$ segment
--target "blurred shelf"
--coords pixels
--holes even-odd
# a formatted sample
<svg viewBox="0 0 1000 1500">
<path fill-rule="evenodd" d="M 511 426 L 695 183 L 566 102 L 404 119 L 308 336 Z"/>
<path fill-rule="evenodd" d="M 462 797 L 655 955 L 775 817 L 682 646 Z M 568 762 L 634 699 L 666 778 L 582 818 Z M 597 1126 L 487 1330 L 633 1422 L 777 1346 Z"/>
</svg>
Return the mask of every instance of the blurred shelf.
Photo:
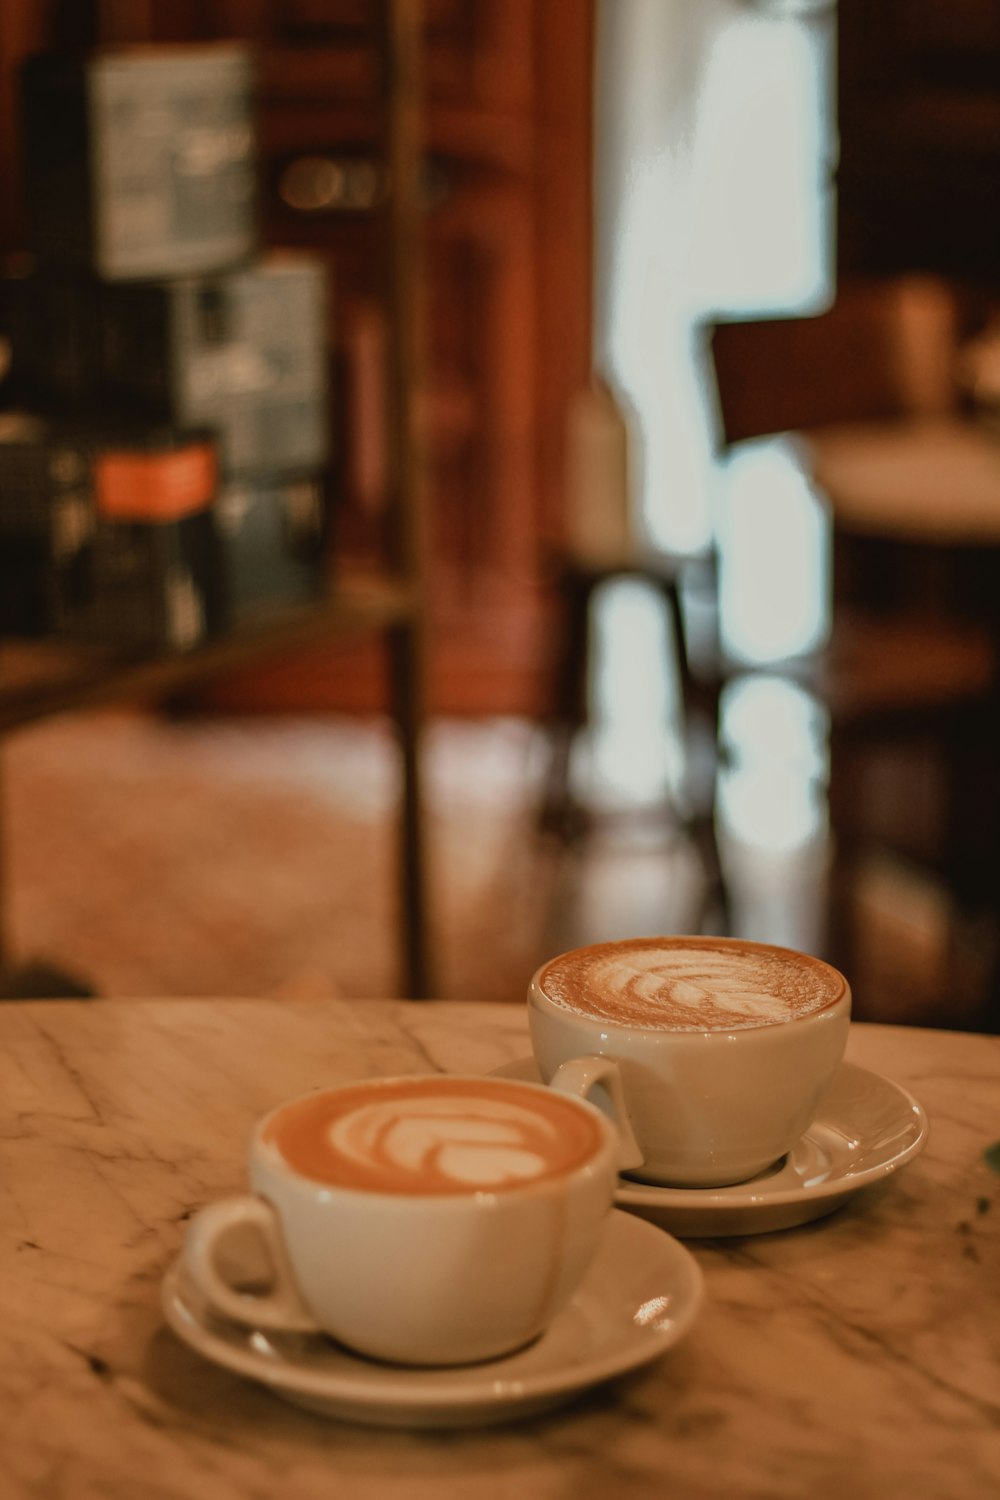
<svg viewBox="0 0 1000 1500">
<path fill-rule="evenodd" d="M 388 336 L 384 353 L 384 438 L 387 532 L 382 574 L 336 577 L 326 600 L 246 618 L 239 627 L 188 652 L 132 655 L 55 639 L 0 640 L 0 736 L 54 715 L 105 706 L 162 703 L 229 673 L 315 645 L 327 647 L 353 635 L 382 634 L 389 659 L 387 706 L 398 728 L 402 774 L 399 819 L 399 925 L 402 965 L 401 993 L 418 999 L 434 993 L 426 913 L 420 743 L 425 713 L 425 544 L 424 492 L 415 413 L 415 393 L 420 386 L 423 345 L 418 314 L 423 228 L 424 99 L 421 84 L 422 0 L 381 0 L 363 8 L 362 21 L 375 46 L 360 83 L 379 85 L 371 119 L 380 141 L 370 159 L 378 189 L 372 204 L 384 242 L 376 257 L 378 294 Z M 204 36 L 200 6 L 182 7 L 179 21 L 172 10 L 165 37 L 160 7 L 100 7 L 98 42 L 109 45 L 174 41 L 188 29 L 194 39 Z M 329 98 L 326 68 L 339 66 L 333 49 L 307 75 L 271 70 L 270 88 L 308 105 L 312 89 Z M 15 63 L 45 40 L 60 46 L 75 36 L 60 34 L 61 8 L 53 36 L 0 32 L 0 85 L 5 83 Z M 339 149 L 318 167 L 335 177 L 342 160 Z M 15 164 L 0 151 L 0 181 L 13 175 Z M 349 46 L 342 65 L 351 77 L 358 71 L 355 53 Z M 0 985 L 3 979 L 3 930 L 0 910 Z M 309 63 L 315 49 L 304 49 L 293 60 Z"/>
<path fill-rule="evenodd" d="M 0 642 L 0 734 L 56 714 L 84 708 L 156 701 L 241 667 L 307 645 L 412 623 L 420 606 L 416 586 L 384 578 L 359 579 L 337 583 L 326 600 L 305 606 L 260 614 L 228 634 L 190 651 L 131 657 L 52 639 Z"/>
</svg>

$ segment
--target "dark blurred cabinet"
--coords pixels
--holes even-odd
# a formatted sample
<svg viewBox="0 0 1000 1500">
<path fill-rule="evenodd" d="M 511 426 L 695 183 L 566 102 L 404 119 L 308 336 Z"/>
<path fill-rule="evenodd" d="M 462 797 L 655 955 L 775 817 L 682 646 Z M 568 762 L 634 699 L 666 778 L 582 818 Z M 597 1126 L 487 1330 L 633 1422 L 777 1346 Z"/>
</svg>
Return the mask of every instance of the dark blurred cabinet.
<svg viewBox="0 0 1000 1500">
<path fill-rule="evenodd" d="M 325 599 L 265 612 L 187 650 L 151 654 L 100 647 L 95 652 L 64 641 L 0 641 L 0 734 L 64 711 L 109 703 L 162 702 L 205 691 L 241 670 L 312 648 L 326 661 L 337 643 L 356 638 L 379 641 L 388 674 L 379 707 L 390 713 L 398 729 L 401 760 L 399 835 L 400 921 L 405 993 L 418 997 L 431 993 L 424 900 L 424 869 L 419 754 L 424 705 L 423 485 L 415 416 L 422 354 L 418 305 L 423 187 L 420 175 L 420 0 L 380 0 L 366 10 L 368 55 L 376 67 L 367 107 L 370 133 L 366 162 L 381 184 L 377 201 L 363 205 L 371 233 L 366 258 L 374 273 L 364 292 L 378 327 L 378 428 L 373 430 L 380 475 L 377 499 L 383 537 L 371 568 L 340 566 Z M 2 162 L 9 171 L 7 202 L 15 209 L 3 226 L 2 249 L 17 253 L 24 233 L 17 210 L 17 170 L 24 157 L 17 140 L 16 78 L 23 59 L 40 50 L 151 42 L 197 41 L 228 33 L 191 29 L 179 33 L 153 25 L 153 6 L 36 5 L 14 0 L 0 23 L 0 122 L 15 148 Z M 26 972 L 0 973 L 0 993 L 21 994 Z M 62 993 L 63 975 L 46 975 L 44 993 Z M 0 971 L 4 968 L 3 924 L 0 919 Z M 330 319 L 331 353 L 339 323 Z"/>
<path fill-rule="evenodd" d="M 428 688 L 431 708 L 456 711 L 535 711 L 544 701 L 548 597 L 546 562 L 560 534 L 563 423 L 568 397 L 589 375 L 591 271 L 591 126 L 592 0 L 425 0 L 422 36 L 424 250 L 419 294 L 427 376 L 416 396 L 426 475 L 425 557 L 428 607 Z M 46 7 L 5 0 L 0 43 L 7 52 L 55 37 L 114 42 L 247 39 L 259 47 L 262 232 L 266 242 L 316 250 L 331 261 L 337 503 L 332 567 L 337 573 L 375 562 L 394 546 L 385 498 L 386 321 L 378 290 L 384 269 L 372 230 L 387 186 L 378 148 L 379 53 L 371 34 L 378 7 L 361 0 L 122 0 Z M 385 663 L 376 641 L 360 640 L 347 651 L 301 651 L 274 667 L 234 675 L 209 689 L 213 706 L 235 708 L 377 708 L 385 702 Z"/>
</svg>

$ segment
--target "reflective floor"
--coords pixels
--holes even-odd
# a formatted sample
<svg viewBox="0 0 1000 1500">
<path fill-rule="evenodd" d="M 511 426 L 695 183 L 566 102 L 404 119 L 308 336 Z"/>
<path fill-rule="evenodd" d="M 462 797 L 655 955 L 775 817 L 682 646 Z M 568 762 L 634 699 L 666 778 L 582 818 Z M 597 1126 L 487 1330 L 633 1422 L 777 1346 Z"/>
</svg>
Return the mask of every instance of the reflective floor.
<svg viewBox="0 0 1000 1500">
<path fill-rule="evenodd" d="M 395 820 L 398 768 L 391 728 L 381 719 L 166 721 L 122 713 L 46 722 L 5 744 L 8 957 L 59 965 L 106 995 L 386 996 L 400 993 L 396 915 Z M 698 854 L 677 817 L 676 787 L 684 782 L 676 735 L 662 721 L 642 723 L 611 719 L 580 738 L 575 755 L 575 786 L 593 814 L 586 835 L 569 842 L 538 832 L 538 809 L 548 746 L 538 726 L 514 719 L 439 721 L 430 726 L 426 745 L 428 857 L 438 996 L 520 1003 L 533 967 L 555 952 L 580 943 L 643 933 L 721 930 Z M 765 693 L 752 713 L 746 702 L 733 704 L 734 720 L 745 714 L 745 754 L 727 778 L 719 824 L 735 933 L 815 950 L 823 921 L 827 846 L 809 758 L 754 756 L 752 731 L 758 710 L 770 725 L 802 708 Z M 937 969 L 948 914 L 939 897 L 889 867 L 873 873 L 866 972 L 851 974 L 860 1009 L 868 1018 L 959 1024 L 969 1020 Z"/>
</svg>

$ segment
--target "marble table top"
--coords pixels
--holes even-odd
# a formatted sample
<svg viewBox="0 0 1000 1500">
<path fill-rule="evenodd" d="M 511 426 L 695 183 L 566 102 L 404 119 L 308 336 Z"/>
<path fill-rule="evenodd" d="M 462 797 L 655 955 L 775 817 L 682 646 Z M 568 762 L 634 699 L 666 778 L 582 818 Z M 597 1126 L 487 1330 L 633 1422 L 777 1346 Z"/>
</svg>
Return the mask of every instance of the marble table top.
<svg viewBox="0 0 1000 1500">
<path fill-rule="evenodd" d="M 355 1076 L 412 1071 L 488 1071 L 527 1054 L 526 1018 L 521 1008 L 457 1003 L 240 1001 L 210 1000 L 0 1003 L 0 1492 L 8 1500 L 225 1500 L 349 1495 L 354 1500 L 558 1500 L 670 1494 L 680 1497 L 910 1497 L 970 1500 L 1000 1494 L 1000 1179 L 983 1153 L 1000 1135 L 1000 1038 L 859 1024 L 849 1043 L 850 1060 L 908 1087 L 930 1115 L 930 1137 L 922 1154 L 821 1220 L 780 1232 L 687 1242 L 705 1276 L 705 1303 L 687 1337 L 643 1368 L 554 1411 L 496 1427 L 448 1432 L 374 1428 L 311 1414 L 199 1357 L 164 1325 L 159 1292 L 195 1208 L 243 1186 L 243 1143 L 253 1119 L 282 1097 Z"/>
</svg>

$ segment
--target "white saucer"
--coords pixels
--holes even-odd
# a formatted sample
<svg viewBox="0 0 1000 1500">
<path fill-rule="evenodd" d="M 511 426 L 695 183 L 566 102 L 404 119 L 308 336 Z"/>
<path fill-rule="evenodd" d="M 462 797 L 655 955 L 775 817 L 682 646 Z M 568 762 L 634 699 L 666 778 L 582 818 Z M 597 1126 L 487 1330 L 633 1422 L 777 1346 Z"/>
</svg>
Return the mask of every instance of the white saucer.
<svg viewBox="0 0 1000 1500">
<path fill-rule="evenodd" d="M 788 1156 L 766 1172 L 745 1183 L 719 1188 L 692 1189 L 658 1186 L 620 1178 L 616 1203 L 682 1238 L 747 1235 L 798 1226 L 831 1213 L 859 1189 L 899 1169 L 922 1149 L 928 1134 L 928 1120 L 922 1107 L 904 1088 L 877 1074 L 845 1061 L 839 1071 L 815 1121 Z M 540 1078 L 533 1058 L 519 1059 L 496 1070 L 496 1075 L 536 1081 Z"/>
<path fill-rule="evenodd" d="M 655 1358 L 688 1332 L 702 1299 L 702 1273 L 690 1253 L 669 1236 L 634 1217 L 613 1210 L 598 1252 L 572 1300 L 535 1343 L 495 1362 L 459 1367 L 414 1369 L 371 1361 L 321 1336 L 264 1333 L 239 1326 L 209 1312 L 177 1261 L 167 1273 L 162 1287 L 162 1305 L 168 1324 L 184 1342 L 214 1363 L 264 1383 L 290 1401 L 324 1415 L 373 1424 L 419 1427 L 455 1427 L 497 1423 L 556 1406 L 588 1387 L 629 1371 Z"/>
</svg>

